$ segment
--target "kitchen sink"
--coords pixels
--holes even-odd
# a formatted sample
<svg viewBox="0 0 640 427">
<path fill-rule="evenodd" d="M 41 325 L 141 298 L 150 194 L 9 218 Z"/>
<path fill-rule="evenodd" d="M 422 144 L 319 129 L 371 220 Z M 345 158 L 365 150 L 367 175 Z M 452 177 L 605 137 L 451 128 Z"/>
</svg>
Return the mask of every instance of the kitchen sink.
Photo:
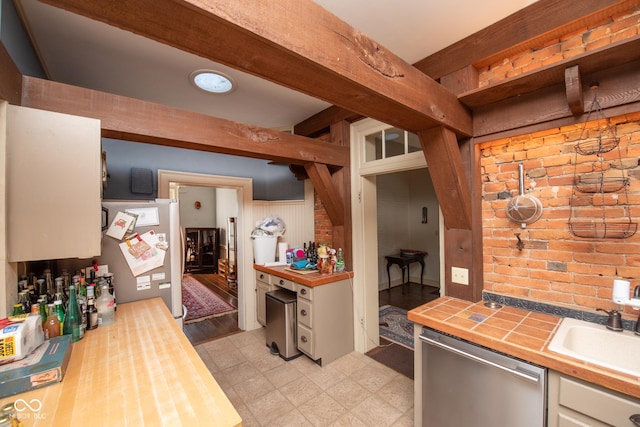
<svg viewBox="0 0 640 427">
<path fill-rule="evenodd" d="M 616 332 L 608 330 L 605 326 L 570 318 L 564 318 L 547 348 L 551 351 L 624 373 L 640 377 L 640 337 L 629 331 Z"/>
</svg>

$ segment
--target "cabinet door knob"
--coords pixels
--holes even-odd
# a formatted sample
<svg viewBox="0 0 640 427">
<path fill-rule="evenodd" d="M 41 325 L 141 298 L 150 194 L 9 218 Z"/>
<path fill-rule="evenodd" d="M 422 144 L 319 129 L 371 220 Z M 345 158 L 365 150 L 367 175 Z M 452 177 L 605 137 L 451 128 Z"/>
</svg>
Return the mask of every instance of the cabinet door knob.
<svg viewBox="0 0 640 427">
<path fill-rule="evenodd" d="M 284 280 L 280 280 L 279 283 L 282 287 L 284 284 Z"/>
<path fill-rule="evenodd" d="M 259 277 L 261 278 L 259 279 L 263 279 L 264 277 L 264 276 L 262 273 Z"/>
<path fill-rule="evenodd" d="M 304 309 L 303 308 L 300 312 L 302 316 L 307 316 L 307 311 Z"/>
<path fill-rule="evenodd" d="M 300 290 L 300 292 L 302 295 L 306 295 L 307 294 L 307 290 L 303 288 Z"/>
<path fill-rule="evenodd" d="M 306 343 L 308 340 L 306 336 L 301 336 L 301 338 L 300 338 L 302 342 Z"/>
</svg>

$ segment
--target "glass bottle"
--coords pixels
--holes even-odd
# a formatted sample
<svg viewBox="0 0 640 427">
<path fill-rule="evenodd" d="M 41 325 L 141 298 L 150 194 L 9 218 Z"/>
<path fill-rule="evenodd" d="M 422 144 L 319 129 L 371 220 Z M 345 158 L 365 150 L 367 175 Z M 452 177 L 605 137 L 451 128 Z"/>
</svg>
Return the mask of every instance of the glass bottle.
<svg viewBox="0 0 640 427">
<path fill-rule="evenodd" d="M 76 289 L 76 283 L 73 280 L 69 288 L 69 297 L 68 306 L 63 326 L 63 333 L 72 335 L 73 342 L 77 342 L 83 338 L 83 332 L 81 326 L 81 314 L 77 300 Z"/>
<path fill-rule="evenodd" d="M 98 313 L 97 309 L 95 305 L 95 301 L 94 288 L 96 287 L 92 285 L 87 287 L 87 330 L 92 330 L 98 328 Z"/>
<path fill-rule="evenodd" d="M 344 261 L 342 248 L 339 248 L 337 252 L 336 268 L 336 272 L 342 272 L 345 270 L 345 266 Z"/>
<path fill-rule="evenodd" d="M 56 337 L 60 335 L 60 322 L 54 308 L 56 306 L 53 304 L 49 304 L 49 314 L 46 320 L 44 328 L 45 330 L 45 335 L 50 339 Z"/>
<path fill-rule="evenodd" d="M 44 283 L 45 289 L 40 293 L 45 293 L 46 291 L 47 297 L 47 303 L 52 302 L 53 302 L 55 291 L 54 282 L 52 276 L 51 270 L 48 268 L 44 270 Z"/>
<path fill-rule="evenodd" d="M 39 312 L 41 316 L 42 320 L 42 325 L 44 325 L 48 316 L 47 309 L 47 304 L 46 297 L 41 297 L 39 300 Z"/>
<path fill-rule="evenodd" d="M 19 293 L 19 299 L 18 301 L 22 304 L 23 308 L 23 313 L 27 314 L 31 312 L 31 303 L 28 292 L 26 290 Z"/>
<path fill-rule="evenodd" d="M 96 301 L 97 308 L 98 314 L 98 326 L 106 326 L 112 324 L 114 321 L 115 314 L 114 313 L 114 301 L 113 296 L 109 293 L 108 284 L 104 283 L 101 286 L 101 292 L 100 296 Z"/>
<path fill-rule="evenodd" d="M 65 314 L 62 302 L 63 301 L 57 300 L 55 301 L 54 302 L 54 308 L 60 324 L 60 334 L 62 335 L 64 323 Z"/>
<path fill-rule="evenodd" d="M 13 305 L 13 316 L 18 316 L 24 314 L 23 306 L 22 303 L 19 302 Z"/>
</svg>

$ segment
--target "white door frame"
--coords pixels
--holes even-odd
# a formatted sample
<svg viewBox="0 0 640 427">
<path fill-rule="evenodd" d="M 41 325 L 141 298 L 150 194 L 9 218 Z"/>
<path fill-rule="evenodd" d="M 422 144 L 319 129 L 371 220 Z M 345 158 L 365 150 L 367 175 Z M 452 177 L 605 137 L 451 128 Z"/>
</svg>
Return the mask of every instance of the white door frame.
<svg viewBox="0 0 640 427">
<path fill-rule="evenodd" d="M 377 197 L 376 176 L 379 174 L 412 170 L 428 167 L 422 151 L 365 163 L 364 136 L 392 126 L 370 119 L 365 119 L 351 125 L 351 193 L 353 246 L 354 296 L 354 342 L 356 351 L 364 353 L 379 345 L 379 311 L 377 218 Z M 441 295 L 444 295 L 444 243 L 443 239 L 444 233 L 440 231 L 440 283 Z M 444 230 L 442 214 L 439 209 L 439 218 L 440 230 Z"/>
<path fill-rule="evenodd" d="M 170 198 L 170 188 L 172 183 L 181 186 L 196 186 L 229 188 L 236 189 L 238 209 L 237 248 L 238 248 L 237 269 L 238 297 L 238 327 L 244 331 L 259 328 L 256 318 L 256 308 L 255 277 L 253 267 L 253 250 L 250 239 L 252 226 L 251 221 L 253 217 L 253 190 L 252 179 L 175 171 L 163 170 L 158 170 L 158 198 Z"/>
</svg>

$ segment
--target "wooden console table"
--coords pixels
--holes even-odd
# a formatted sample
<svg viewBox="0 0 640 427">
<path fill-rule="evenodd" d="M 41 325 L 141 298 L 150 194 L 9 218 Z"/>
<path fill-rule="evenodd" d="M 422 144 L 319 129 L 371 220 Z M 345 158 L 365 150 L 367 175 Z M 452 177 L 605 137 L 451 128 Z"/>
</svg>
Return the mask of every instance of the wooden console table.
<svg viewBox="0 0 640 427">
<path fill-rule="evenodd" d="M 390 275 L 390 271 L 389 273 L 390 266 L 394 264 L 399 266 L 402 271 L 402 286 L 410 281 L 410 264 L 417 262 L 421 263 L 421 269 L 420 284 L 423 285 L 424 259 L 428 252 L 420 251 L 410 250 L 412 251 L 401 251 L 401 253 L 397 255 L 391 255 L 385 256 L 387 263 L 388 287 L 389 291 L 391 286 Z M 407 272 L 407 282 L 405 282 L 405 269 Z"/>
</svg>

